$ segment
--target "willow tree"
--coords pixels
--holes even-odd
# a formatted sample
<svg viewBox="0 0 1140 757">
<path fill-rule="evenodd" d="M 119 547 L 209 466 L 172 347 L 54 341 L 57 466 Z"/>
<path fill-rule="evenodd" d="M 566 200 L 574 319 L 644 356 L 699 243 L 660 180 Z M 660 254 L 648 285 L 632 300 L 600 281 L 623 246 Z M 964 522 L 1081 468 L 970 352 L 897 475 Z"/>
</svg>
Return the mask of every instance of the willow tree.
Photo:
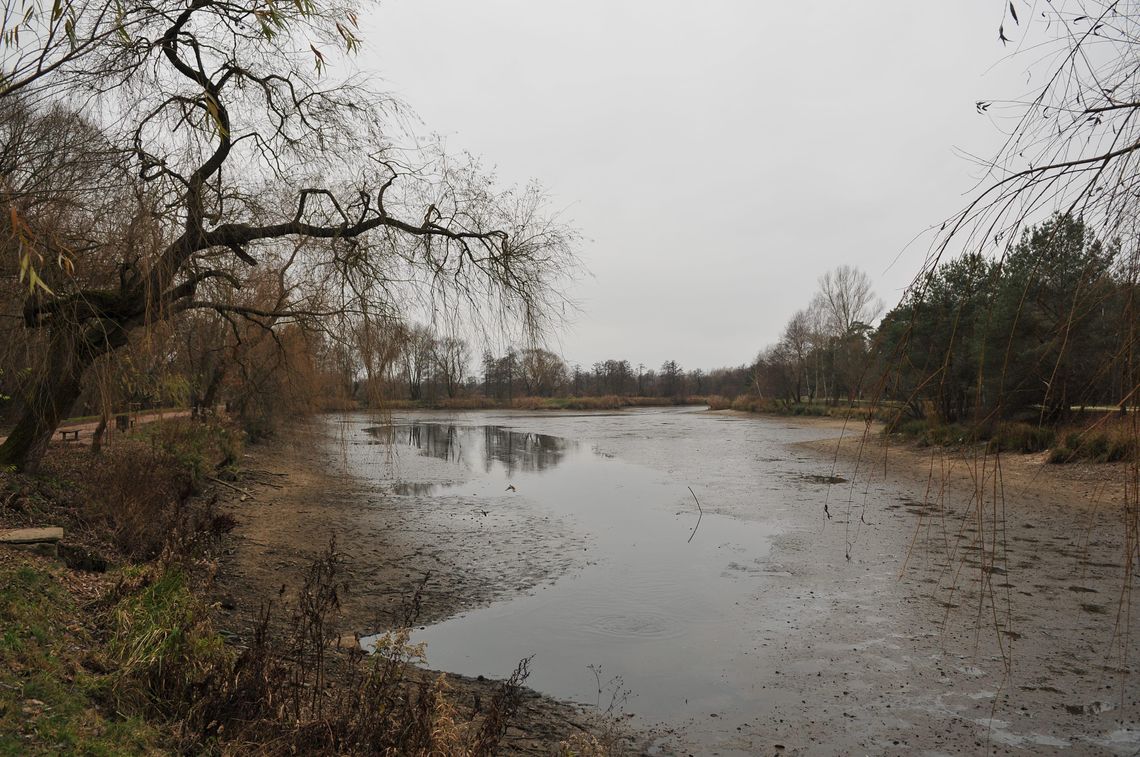
<svg viewBox="0 0 1140 757">
<path fill-rule="evenodd" d="M 108 214 L 89 212 L 83 233 L 57 235 L 52 219 L 32 212 L 18 187 L 26 170 L 0 175 L 4 256 L 19 271 L 23 330 L 36 333 L 41 367 L 22 390 L 23 413 L 0 451 L 0 465 L 33 468 L 81 390 L 84 373 L 94 360 L 123 346 L 133 334 L 189 311 L 207 309 L 224 317 L 257 322 L 267 328 L 367 312 L 426 296 L 531 324 L 541 320 L 571 259 L 568 230 L 544 214 L 539 190 L 500 191 L 472 164 L 455 164 L 438 152 L 402 146 L 414 142 L 401 128 L 402 108 L 355 77 L 335 72 L 360 45 L 355 7 L 311 0 L 121 0 L 41 4 L 32 0 L 5 0 L 0 105 L 24 109 L 33 121 L 65 102 L 73 119 L 99 134 L 100 158 L 115 179 L 107 194 L 88 176 L 77 176 L 73 187 L 52 187 L 59 197 L 116 198 Z M 244 270 L 269 267 L 279 280 L 278 296 L 265 305 L 240 296 Z"/>
</svg>

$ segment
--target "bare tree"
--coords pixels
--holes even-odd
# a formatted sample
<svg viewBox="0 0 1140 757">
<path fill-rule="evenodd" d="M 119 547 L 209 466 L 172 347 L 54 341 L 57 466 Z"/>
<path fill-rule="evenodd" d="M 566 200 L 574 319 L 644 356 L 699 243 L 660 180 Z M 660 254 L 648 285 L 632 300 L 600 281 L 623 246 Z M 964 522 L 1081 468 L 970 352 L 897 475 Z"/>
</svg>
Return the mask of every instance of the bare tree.
<svg viewBox="0 0 1140 757">
<path fill-rule="evenodd" d="M 58 4 L 77 34 L 64 45 L 50 33 L 12 38 L 10 18 L 5 23 L 2 100 L 7 109 L 19 95 L 38 118 L 49 112 L 47 102 L 64 97 L 77 109 L 72 118 L 92 124 L 114 169 L 130 179 L 118 181 L 116 214 L 98 220 L 81 239 L 62 246 L 51 243 L 52 223 L 35 226 L 17 203 L 19 171 L 0 175 L 0 215 L 14 220 L 3 230 L 5 254 L 17 257 L 25 281 L 38 276 L 45 284 L 28 288 L 21 310 L 25 330 L 42 332 L 43 367 L 22 391 L 25 411 L 0 451 L 0 464 L 32 468 L 81 390 L 84 373 L 94 360 L 125 345 L 133 332 L 199 308 L 271 329 L 359 315 L 366 301 L 397 303 L 422 295 L 477 306 L 491 304 L 498 315 L 540 324 L 556 291 L 555 281 L 570 261 L 570 233 L 545 215 L 537 188 L 495 193 L 477 165 L 456 163 L 437 153 L 397 150 L 392 101 L 352 80 L 331 80 L 334 47 L 350 53 L 359 46 L 353 7 L 303 2 L 267 5 L 259 0 L 125 1 L 110 5 Z M 256 265 L 278 280 L 281 297 L 269 308 L 241 303 L 242 267 Z M 78 186 L 93 189 L 92 178 L 80 176 Z M 10 140 L 0 150 L 12 154 Z"/>
<path fill-rule="evenodd" d="M 434 367 L 437 340 L 434 331 L 427 325 L 416 324 L 405 330 L 401 353 L 402 370 L 410 400 L 420 400 L 423 396 L 423 383 L 429 378 Z"/>
<path fill-rule="evenodd" d="M 355 323 L 355 347 L 364 366 L 367 400 L 373 403 L 379 402 L 384 396 L 387 383 L 392 379 L 397 369 L 407 337 L 407 327 L 397 318 L 381 315 L 367 314 Z"/>
<path fill-rule="evenodd" d="M 809 363 L 813 350 L 817 345 L 818 332 L 813 327 L 810 313 L 805 309 L 794 314 L 785 327 L 779 343 L 779 354 L 783 356 L 790 362 L 791 374 L 791 383 L 794 387 L 794 402 L 800 402 L 804 394 L 804 387 L 807 383 Z"/>
<path fill-rule="evenodd" d="M 553 396 L 567 381 L 568 369 L 562 358 L 548 350 L 536 348 L 522 350 L 519 371 L 527 394 L 531 396 Z"/>
<path fill-rule="evenodd" d="M 868 325 L 882 312 L 883 304 L 874 294 L 872 282 L 864 272 L 857 268 L 847 265 L 842 265 L 824 274 L 819 280 L 819 303 L 832 336 L 842 337 L 850 333 L 859 324 Z"/>
<path fill-rule="evenodd" d="M 435 372 L 448 397 L 456 397 L 463 382 L 471 356 L 470 347 L 466 341 L 457 337 L 445 337 L 436 341 L 434 354 Z"/>
</svg>

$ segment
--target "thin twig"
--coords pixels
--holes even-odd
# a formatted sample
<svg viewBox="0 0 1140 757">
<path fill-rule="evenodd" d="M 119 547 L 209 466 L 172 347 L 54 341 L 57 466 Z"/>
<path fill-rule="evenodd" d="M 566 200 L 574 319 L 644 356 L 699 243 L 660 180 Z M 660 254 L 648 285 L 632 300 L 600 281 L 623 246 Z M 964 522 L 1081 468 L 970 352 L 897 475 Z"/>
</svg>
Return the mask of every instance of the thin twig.
<svg viewBox="0 0 1140 757">
<path fill-rule="evenodd" d="M 251 498 L 255 498 L 253 494 L 247 490 L 243 489 L 218 478 L 210 476 L 206 476 L 206 478 L 240 493 Z"/>
<path fill-rule="evenodd" d="M 687 487 L 692 495 L 697 505 L 699 512 L 698 520 L 693 529 L 687 542 L 687 543 L 691 543 L 692 539 L 700 525 L 701 520 L 703 517 L 703 510 L 695 494 L 691 487 Z"/>
</svg>

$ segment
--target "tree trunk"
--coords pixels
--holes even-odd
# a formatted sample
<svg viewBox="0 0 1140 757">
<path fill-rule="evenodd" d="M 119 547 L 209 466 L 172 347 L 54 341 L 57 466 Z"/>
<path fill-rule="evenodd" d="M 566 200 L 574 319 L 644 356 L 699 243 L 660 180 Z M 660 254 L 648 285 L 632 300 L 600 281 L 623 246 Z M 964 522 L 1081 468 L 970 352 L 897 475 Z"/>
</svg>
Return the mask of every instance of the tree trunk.
<svg viewBox="0 0 1140 757">
<path fill-rule="evenodd" d="M 221 387 L 226 374 L 226 368 L 224 363 L 217 364 L 211 374 L 210 380 L 201 399 L 201 404 L 203 412 L 203 419 L 208 419 L 214 415 L 213 409 L 217 402 L 218 393 Z"/>
<path fill-rule="evenodd" d="M 98 455 L 101 453 L 102 441 L 108 425 L 108 414 L 105 409 L 100 415 L 100 419 L 92 437 L 91 446 L 91 451 L 92 455 Z"/>
<path fill-rule="evenodd" d="M 33 387 L 26 401 L 22 415 L 10 435 L 0 448 L 0 467 L 12 466 L 18 471 L 35 472 L 60 422 L 67 416 L 81 392 L 83 374 L 93 358 L 89 350 L 76 348 L 74 333 L 57 334 L 52 335 L 47 364 L 44 372 Z"/>
</svg>

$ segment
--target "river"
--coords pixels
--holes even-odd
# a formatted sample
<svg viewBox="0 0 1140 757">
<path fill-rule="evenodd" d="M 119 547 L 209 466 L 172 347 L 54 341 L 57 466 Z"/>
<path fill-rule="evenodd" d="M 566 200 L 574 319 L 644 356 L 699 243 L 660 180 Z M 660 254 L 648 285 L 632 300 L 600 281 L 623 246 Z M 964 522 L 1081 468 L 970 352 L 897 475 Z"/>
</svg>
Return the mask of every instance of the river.
<svg viewBox="0 0 1140 757">
<path fill-rule="evenodd" d="M 456 548 L 470 550 L 473 580 L 490 572 L 520 587 L 418 631 L 432 667 L 473 676 L 507 677 L 521 657 L 532 657 L 529 686 L 545 694 L 606 710 L 656 734 L 651 750 L 661 754 L 1051 752 L 1134 754 L 1140 746 L 1135 714 L 1137 689 L 1125 660 L 1112 659 L 1115 636 L 1103 612 L 1082 609 L 1094 593 L 1107 601 L 1121 556 L 1113 539 L 1084 540 L 1079 578 L 1066 570 L 1065 529 L 1032 522 L 1026 554 L 1051 552 L 1050 563 L 1017 570 L 1019 545 L 1007 533 L 1023 524 L 1004 521 L 1000 566 L 969 533 L 972 494 L 935 490 L 920 476 L 879 475 L 804 442 L 863 431 L 838 427 L 672 408 L 584 414 L 399 412 L 382 424 L 367 416 L 349 417 L 342 433 L 350 469 L 378 492 L 369 506 L 407 510 L 407 518 L 455 524 Z M 528 581 L 527 532 L 537 529 L 564 535 L 542 548 L 558 569 Z"/>
</svg>

